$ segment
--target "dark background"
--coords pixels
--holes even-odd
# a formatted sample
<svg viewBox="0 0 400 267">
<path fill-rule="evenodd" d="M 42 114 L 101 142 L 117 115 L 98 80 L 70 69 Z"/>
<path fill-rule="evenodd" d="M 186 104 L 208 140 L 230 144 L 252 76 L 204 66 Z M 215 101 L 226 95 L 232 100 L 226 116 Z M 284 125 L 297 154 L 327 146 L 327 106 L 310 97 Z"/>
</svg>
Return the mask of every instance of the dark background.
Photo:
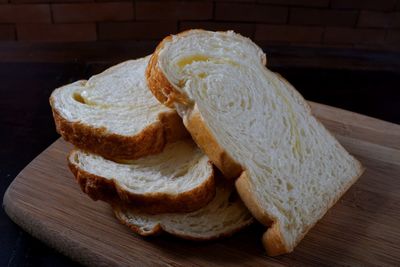
<svg viewBox="0 0 400 267">
<path fill-rule="evenodd" d="M 303 0 L 225 1 L 165 1 L 59 0 L 0 0 L 0 195 L 1 197 L 18 172 L 36 156 L 58 138 L 54 128 L 48 98 L 52 90 L 64 84 L 89 77 L 118 62 L 150 54 L 159 40 L 167 34 L 194 27 L 216 30 L 233 29 L 251 38 L 264 49 L 267 54 L 269 68 L 282 74 L 309 100 L 335 106 L 400 124 L 400 1 L 394 0 L 367 1 L 355 0 Z M 13 223 L 1 208 L 0 213 L 0 266 L 70 266 L 75 264 L 30 236 Z"/>
</svg>

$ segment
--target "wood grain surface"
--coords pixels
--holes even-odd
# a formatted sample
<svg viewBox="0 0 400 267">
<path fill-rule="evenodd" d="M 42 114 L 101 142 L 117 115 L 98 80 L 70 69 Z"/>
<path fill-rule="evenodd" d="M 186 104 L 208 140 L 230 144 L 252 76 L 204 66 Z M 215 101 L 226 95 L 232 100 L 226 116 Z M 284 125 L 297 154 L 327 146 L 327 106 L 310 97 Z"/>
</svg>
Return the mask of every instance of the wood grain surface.
<svg viewBox="0 0 400 267">
<path fill-rule="evenodd" d="M 314 113 L 351 153 L 355 155 L 366 167 L 366 171 L 360 179 L 308 234 L 292 254 L 269 258 L 264 252 L 261 242 L 261 236 L 265 230 L 263 226 L 256 224 L 230 238 L 218 241 L 198 243 L 180 240 L 167 235 L 149 238 L 138 237 L 116 221 L 108 205 L 102 202 L 94 202 L 82 193 L 67 167 L 66 158 L 71 146 L 59 139 L 35 159 L 16 177 L 4 196 L 4 207 L 9 217 L 25 230 L 59 251 L 86 265 L 107 266 L 156 266 L 160 265 L 185 266 L 207 266 L 228 265 L 232 266 L 329 265 L 400 265 L 400 126 L 354 113 L 311 102 Z"/>
</svg>

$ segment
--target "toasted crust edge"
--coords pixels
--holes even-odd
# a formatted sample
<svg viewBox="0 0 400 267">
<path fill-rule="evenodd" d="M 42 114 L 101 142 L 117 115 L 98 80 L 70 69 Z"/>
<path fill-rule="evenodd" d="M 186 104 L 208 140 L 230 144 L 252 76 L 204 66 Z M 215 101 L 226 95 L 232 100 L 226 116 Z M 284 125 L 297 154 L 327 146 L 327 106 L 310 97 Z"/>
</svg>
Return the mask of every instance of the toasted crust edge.
<svg viewBox="0 0 400 267">
<path fill-rule="evenodd" d="M 125 190 L 118 182 L 113 179 L 109 179 L 93 174 L 81 169 L 69 159 L 74 151 L 72 151 L 68 157 L 68 165 L 71 171 L 74 175 L 83 192 L 94 200 L 101 200 L 109 203 L 113 205 L 131 205 L 143 212 L 153 214 L 153 213 L 182 212 L 191 212 L 200 209 L 209 203 L 215 197 L 216 189 L 215 187 L 214 172 L 213 168 L 210 175 L 203 184 L 189 191 L 175 195 L 164 193 L 136 194 Z M 209 166 L 212 163 L 208 162 Z"/>
<path fill-rule="evenodd" d="M 79 148 L 102 156 L 108 159 L 121 160 L 128 160 L 137 159 L 144 156 L 160 153 L 168 142 L 173 142 L 188 136 L 188 134 L 180 119 L 179 115 L 174 111 L 160 113 L 157 121 L 143 129 L 140 133 L 130 136 L 125 136 L 108 132 L 105 128 L 95 127 L 78 122 L 73 122 L 69 121 L 60 114 L 54 106 L 54 99 L 50 96 L 50 103 L 57 132 L 67 141 Z"/>
</svg>

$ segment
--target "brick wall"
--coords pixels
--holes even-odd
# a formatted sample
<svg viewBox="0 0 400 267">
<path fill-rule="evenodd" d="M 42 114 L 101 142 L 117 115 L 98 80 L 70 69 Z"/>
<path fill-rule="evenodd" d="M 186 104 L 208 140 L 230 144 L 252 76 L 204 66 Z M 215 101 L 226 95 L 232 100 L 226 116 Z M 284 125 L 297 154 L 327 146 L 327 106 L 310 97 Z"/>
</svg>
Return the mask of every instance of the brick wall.
<svg viewBox="0 0 400 267">
<path fill-rule="evenodd" d="M 380 50 L 400 51 L 400 0 L 282 0 L 188 1 L 175 1 L 75 0 L 0 0 L 0 41 L 5 42 L 35 41 L 40 42 L 86 42 L 118 40 L 158 40 L 168 34 L 191 28 L 202 28 L 216 30 L 232 29 L 244 35 L 252 38 L 261 45 L 276 44 L 303 46 L 339 47 L 350 48 L 366 48 Z"/>
</svg>

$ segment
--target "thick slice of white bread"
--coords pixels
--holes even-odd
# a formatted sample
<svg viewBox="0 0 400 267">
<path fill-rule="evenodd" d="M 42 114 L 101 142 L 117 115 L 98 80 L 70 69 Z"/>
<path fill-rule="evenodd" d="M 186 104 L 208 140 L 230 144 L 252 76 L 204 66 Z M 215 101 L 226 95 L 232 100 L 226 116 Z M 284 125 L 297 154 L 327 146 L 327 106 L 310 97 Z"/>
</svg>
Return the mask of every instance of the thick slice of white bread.
<svg viewBox="0 0 400 267">
<path fill-rule="evenodd" d="M 213 168 L 207 157 L 201 151 L 190 139 L 169 143 L 161 153 L 122 163 L 118 163 L 104 158 L 100 156 L 79 150 L 73 150 L 68 158 L 69 165 L 83 191 L 95 200 L 99 199 L 112 203 L 124 203 L 148 213 L 171 212 L 186 212 L 193 211 L 205 206 L 215 195 L 215 188 Z"/>
<path fill-rule="evenodd" d="M 263 237 L 263 243 L 269 255 L 276 255 L 292 251 L 308 231 L 362 174 L 363 168 L 312 115 L 309 106 L 299 93 L 285 80 L 265 67 L 266 58 L 261 49 L 250 40 L 232 32 L 211 32 L 199 30 L 192 30 L 173 36 L 166 37 L 158 46 L 149 63 L 146 73 L 149 87 L 157 98 L 167 105 L 176 107 L 192 137 L 209 157 L 226 175 L 234 177 L 240 175 L 236 183 L 236 187 L 242 199 L 255 217 L 264 224 L 270 226 Z"/>
<path fill-rule="evenodd" d="M 238 196 L 235 196 L 236 192 L 233 186 L 218 185 L 215 198 L 206 206 L 196 211 L 189 213 L 171 213 L 150 215 L 142 213 L 140 211 L 122 206 L 114 206 L 113 208 L 116 216 L 121 222 L 129 227 L 135 232 L 144 236 L 154 235 L 164 231 L 171 234 L 185 239 L 196 240 L 210 240 L 228 236 L 233 234 L 253 222 L 253 218 Z"/>
<path fill-rule="evenodd" d="M 166 143 L 181 139 L 188 135 L 177 113 L 157 102 L 147 88 L 144 74 L 149 57 L 140 59 L 127 61 L 112 67 L 101 73 L 92 77 L 87 81 L 78 81 L 55 90 L 50 97 L 50 101 L 57 130 L 65 139 L 80 148 L 112 159 L 136 159 L 144 156 L 161 152 Z"/>
</svg>

